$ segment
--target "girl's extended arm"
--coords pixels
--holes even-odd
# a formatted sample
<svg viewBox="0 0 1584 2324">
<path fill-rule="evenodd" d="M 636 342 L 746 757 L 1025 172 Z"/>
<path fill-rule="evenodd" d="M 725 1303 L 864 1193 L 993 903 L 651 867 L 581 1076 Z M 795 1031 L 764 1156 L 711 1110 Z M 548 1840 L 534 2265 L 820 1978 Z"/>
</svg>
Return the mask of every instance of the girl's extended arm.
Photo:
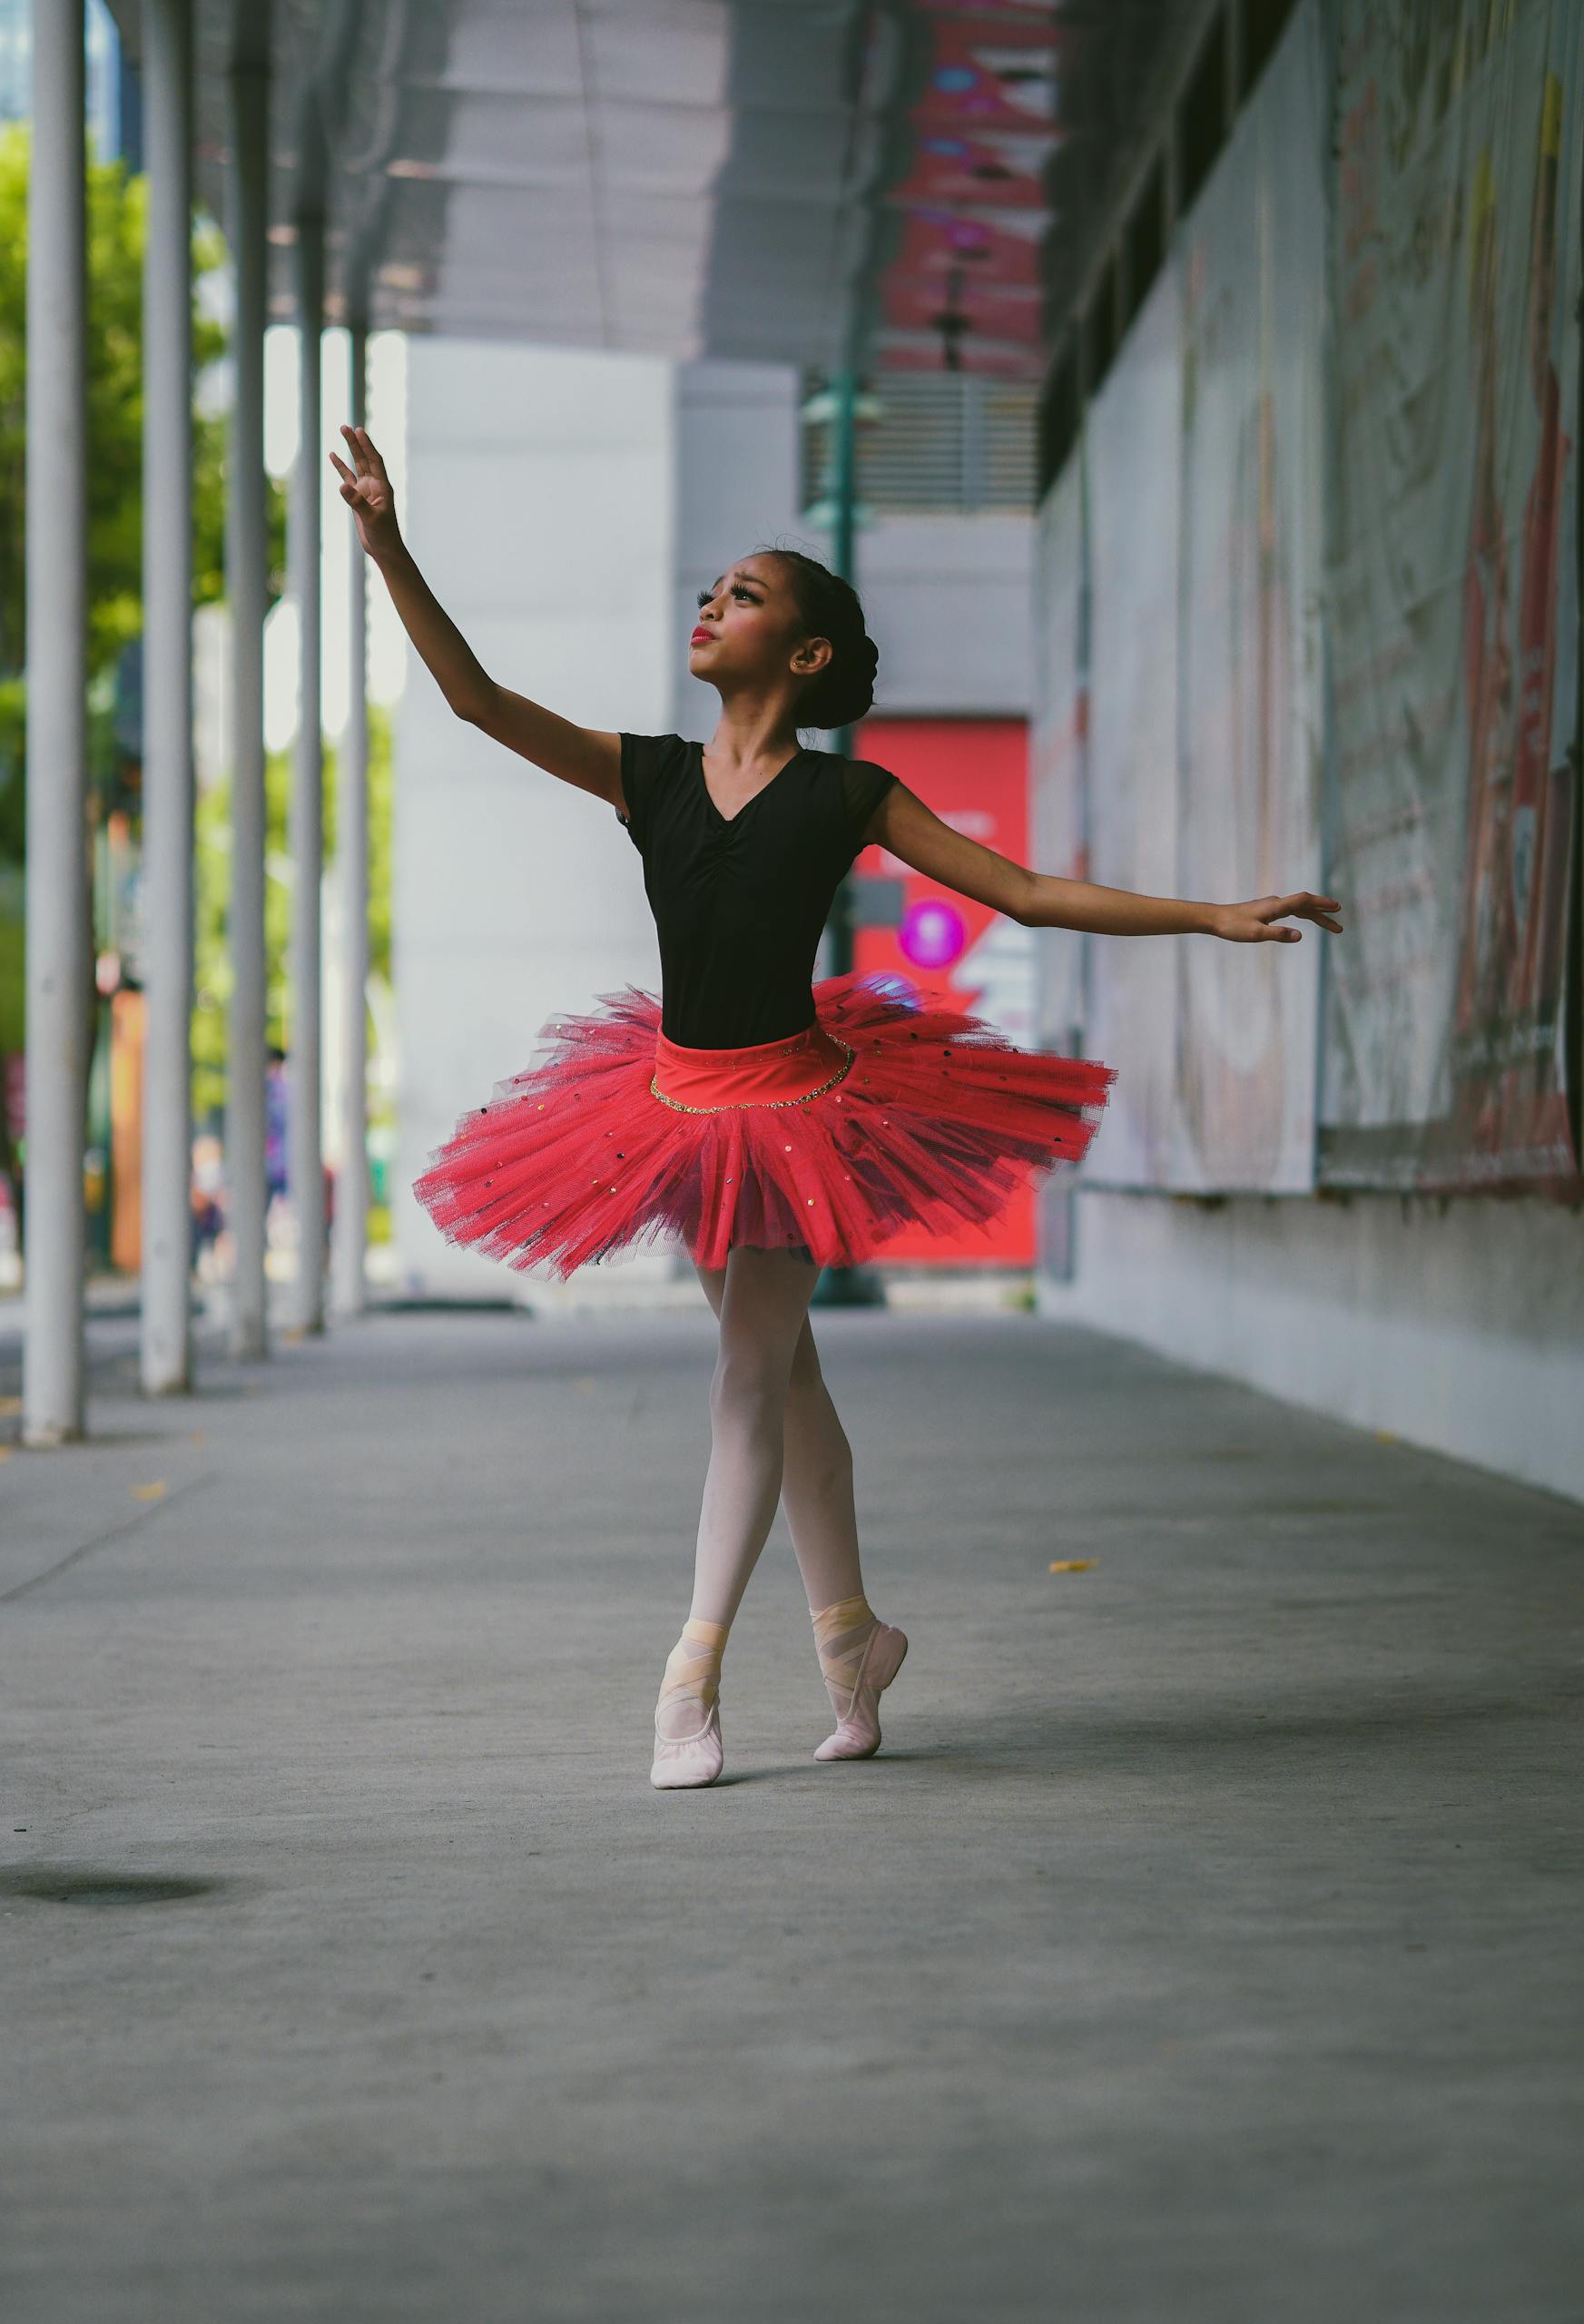
<svg viewBox="0 0 1584 2324">
<path fill-rule="evenodd" d="M 886 793 L 865 835 L 925 875 L 1029 927 L 1057 927 L 1117 935 L 1205 933 L 1238 941 L 1299 940 L 1301 930 L 1274 923 L 1291 918 L 1307 919 L 1333 932 L 1341 932 L 1338 900 L 1301 892 L 1229 905 L 1150 896 L 1088 882 L 1042 874 L 952 830 L 900 781 Z"/>
<path fill-rule="evenodd" d="M 343 426 L 341 430 L 357 467 L 350 470 L 333 452 L 329 457 L 342 478 L 341 496 L 354 511 L 362 548 L 379 566 L 403 625 L 454 713 L 546 771 L 621 808 L 619 734 L 582 727 L 499 684 L 489 676 L 419 572 L 398 531 L 392 490 L 383 460 L 365 429 Z"/>
</svg>

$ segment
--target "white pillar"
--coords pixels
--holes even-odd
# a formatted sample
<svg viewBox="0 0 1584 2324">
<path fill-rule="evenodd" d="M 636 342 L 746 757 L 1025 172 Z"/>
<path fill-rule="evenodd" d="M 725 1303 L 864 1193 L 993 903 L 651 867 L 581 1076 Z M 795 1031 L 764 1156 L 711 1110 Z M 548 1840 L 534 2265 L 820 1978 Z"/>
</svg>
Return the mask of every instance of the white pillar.
<svg viewBox="0 0 1584 2324">
<path fill-rule="evenodd" d="M 341 885 L 344 955 L 341 990 L 344 1015 L 341 1043 L 344 1063 L 341 1170 L 337 1186 L 332 1242 L 333 1295 L 337 1313 L 349 1316 L 362 1313 L 366 1303 L 366 1259 L 368 1218 L 366 989 L 369 970 L 369 869 L 367 625 L 366 559 L 355 543 L 350 561 L 349 622 L 349 713 L 339 759 L 337 805 L 339 872 Z M 367 402 L 367 330 L 355 320 L 349 329 L 350 389 L 349 419 L 353 426 L 365 425 Z"/>
<path fill-rule="evenodd" d="M 150 1394 L 184 1392 L 191 1387 L 191 1024 L 193 975 L 193 782 L 192 689 L 192 0 L 143 0 L 145 145 L 149 160 L 149 210 L 143 279 L 143 930 L 146 998 L 143 1161 L 142 1382 Z"/>
<path fill-rule="evenodd" d="M 227 500 L 227 586 L 233 628 L 231 891 L 228 927 L 233 978 L 230 1011 L 225 1147 L 233 1265 L 231 1334 L 233 1353 L 246 1359 L 266 1353 L 265 1206 L 265 753 L 263 735 L 263 629 L 267 608 L 267 492 L 263 445 L 263 350 L 266 319 L 266 179 L 269 84 L 269 0 L 253 0 L 249 54 L 233 60 L 229 78 L 231 240 L 235 283 L 234 393 Z"/>
<path fill-rule="evenodd" d="M 29 1445 L 50 1446 L 81 1435 L 84 1427 L 84 1113 L 92 986 L 85 811 L 86 531 L 84 29 L 82 5 L 58 0 L 33 10 L 33 126 L 27 286 L 26 474 L 26 766 L 28 832 L 26 907 L 26 1172 L 25 1202 L 27 1333 L 24 1375 L 23 1437 Z"/>
<path fill-rule="evenodd" d="M 321 1123 L 321 936 L 322 820 L 320 477 L 321 401 L 320 373 L 324 264 L 323 213 L 298 214 L 294 254 L 300 351 L 300 442 L 291 480 L 289 520 L 290 583 L 300 625 L 300 696 L 290 801 L 290 838 L 293 881 L 288 1062 L 290 1113 L 288 1164 L 290 1189 L 299 1246 L 291 1320 L 298 1333 L 321 1333 L 324 1324 L 324 1204 Z"/>
</svg>

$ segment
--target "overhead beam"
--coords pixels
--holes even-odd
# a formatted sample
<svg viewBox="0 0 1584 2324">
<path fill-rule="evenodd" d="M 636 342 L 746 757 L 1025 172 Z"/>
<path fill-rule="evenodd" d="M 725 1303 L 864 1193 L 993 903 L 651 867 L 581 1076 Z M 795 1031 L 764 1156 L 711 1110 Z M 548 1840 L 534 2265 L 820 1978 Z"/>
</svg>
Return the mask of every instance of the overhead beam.
<svg viewBox="0 0 1584 2324">
<path fill-rule="evenodd" d="M 1062 310 L 1051 317 L 1053 343 L 1059 345 L 1069 324 L 1087 317 L 1107 266 L 1126 234 L 1127 223 L 1156 163 L 1162 163 L 1168 231 L 1176 225 L 1180 168 L 1176 126 L 1178 103 L 1216 19 L 1226 9 L 1229 0 L 1201 0 L 1201 5 L 1186 13 L 1173 37 L 1161 37 L 1138 105 L 1139 133 L 1126 163 L 1118 170 L 1097 222 L 1087 259 Z"/>
</svg>

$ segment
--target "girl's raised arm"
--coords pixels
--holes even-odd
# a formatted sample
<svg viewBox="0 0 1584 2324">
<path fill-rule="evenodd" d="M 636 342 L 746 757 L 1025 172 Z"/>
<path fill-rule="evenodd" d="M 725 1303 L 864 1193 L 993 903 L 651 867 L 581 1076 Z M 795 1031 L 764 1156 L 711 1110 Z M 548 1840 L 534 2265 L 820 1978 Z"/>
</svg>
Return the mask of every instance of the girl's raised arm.
<svg viewBox="0 0 1584 2324">
<path fill-rule="evenodd" d="M 1040 873 L 954 831 L 900 781 L 885 793 L 865 834 L 919 872 L 1028 927 L 1049 926 L 1117 935 L 1206 933 L 1233 941 L 1299 940 L 1301 930 L 1280 924 L 1285 919 L 1306 919 L 1333 932 L 1342 932 L 1339 900 L 1302 891 L 1226 905 L 1159 897 Z"/>
<path fill-rule="evenodd" d="M 454 713 L 545 771 L 623 810 L 625 804 L 620 790 L 620 739 L 618 734 L 582 727 L 493 681 L 428 586 L 401 537 L 386 466 L 365 428 L 341 426 L 355 467 L 350 468 L 332 452 L 329 457 L 342 478 L 340 495 L 353 511 L 362 548 L 380 570 L 403 625 Z"/>
</svg>

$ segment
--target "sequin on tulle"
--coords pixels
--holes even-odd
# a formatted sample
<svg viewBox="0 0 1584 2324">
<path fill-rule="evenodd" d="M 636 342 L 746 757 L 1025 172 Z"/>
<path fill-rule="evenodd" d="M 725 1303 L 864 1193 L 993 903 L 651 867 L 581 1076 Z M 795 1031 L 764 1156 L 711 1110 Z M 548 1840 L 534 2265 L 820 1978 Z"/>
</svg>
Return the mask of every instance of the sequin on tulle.
<svg viewBox="0 0 1584 2324">
<path fill-rule="evenodd" d="M 802 1097 L 700 1105 L 659 1098 L 661 1000 L 635 985 L 599 996 L 591 1012 L 550 1019 L 533 1065 L 497 1085 L 488 1104 L 465 1112 L 412 1188 L 445 1238 L 522 1271 L 539 1267 L 564 1281 L 581 1265 L 678 1238 L 699 1266 L 722 1268 L 731 1247 L 803 1246 L 819 1265 L 859 1265 L 907 1228 L 944 1236 L 992 1226 L 1018 1190 L 1083 1157 L 1097 1128 L 1116 1069 L 1097 1061 L 1016 1048 L 989 1021 L 897 994 L 851 972 L 814 983 L 816 1023 L 845 1055 L 841 1072 Z"/>
</svg>

